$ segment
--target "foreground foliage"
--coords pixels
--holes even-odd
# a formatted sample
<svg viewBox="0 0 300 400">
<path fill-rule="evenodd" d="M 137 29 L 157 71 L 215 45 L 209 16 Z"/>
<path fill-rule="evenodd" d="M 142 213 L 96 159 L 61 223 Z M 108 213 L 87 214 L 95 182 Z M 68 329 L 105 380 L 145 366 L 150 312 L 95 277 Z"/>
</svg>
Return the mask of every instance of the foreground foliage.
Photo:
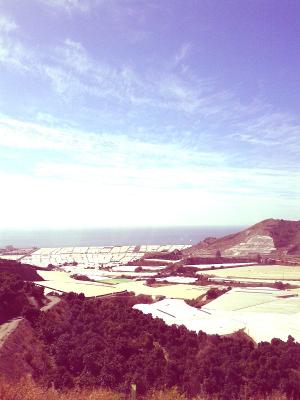
<svg viewBox="0 0 300 400">
<path fill-rule="evenodd" d="M 3 272 L 0 272 L 0 324 L 10 319 L 21 315 L 34 309 L 41 304 L 43 297 L 43 289 L 36 286 L 31 282 L 27 282 L 21 279 L 19 275 L 15 275 Z"/>
<path fill-rule="evenodd" d="M 12 260 L 0 259 L 0 272 L 5 272 L 19 277 L 23 280 L 28 281 L 42 281 L 43 279 L 37 272 L 37 268 L 33 266 L 26 264 L 24 264 L 18 261 Z"/>
<path fill-rule="evenodd" d="M 53 360 L 52 366 L 41 371 L 36 371 L 35 378 L 47 386 L 54 384 L 55 389 L 62 390 L 71 389 L 76 387 L 92 389 L 96 387 L 106 388 L 123 393 L 129 393 L 131 383 L 136 383 L 139 396 L 146 394 L 151 390 L 163 390 L 176 386 L 181 393 L 190 398 L 200 395 L 218 399 L 235 399 L 264 398 L 277 390 L 289 399 L 300 399 L 300 346 L 290 337 L 287 342 L 275 339 L 270 343 L 261 343 L 257 346 L 243 336 L 230 337 L 210 336 L 202 332 L 198 334 L 190 332 L 185 327 L 168 326 L 160 320 L 132 309 L 132 304 L 141 300 L 128 296 L 106 300 L 97 299 L 89 300 L 71 293 L 55 309 L 31 319 L 31 323 L 46 346 L 46 350 Z"/>
</svg>

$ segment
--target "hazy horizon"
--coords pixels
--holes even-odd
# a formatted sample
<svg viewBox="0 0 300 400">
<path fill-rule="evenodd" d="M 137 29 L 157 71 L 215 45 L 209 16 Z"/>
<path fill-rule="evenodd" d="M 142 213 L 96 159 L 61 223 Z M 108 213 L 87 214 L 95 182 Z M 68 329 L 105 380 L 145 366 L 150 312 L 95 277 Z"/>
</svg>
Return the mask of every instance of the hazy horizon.
<svg viewBox="0 0 300 400">
<path fill-rule="evenodd" d="M 29 2 L 0 0 L 0 220 L 2 229 L 90 229 L 90 225 L 112 227 L 175 226 L 247 226 L 268 218 L 300 220 L 300 175 L 299 146 L 300 124 L 300 57 L 298 48 L 300 3 L 275 0 L 232 1 L 134 0 L 33 0 Z"/>
<path fill-rule="evenodd" d="M 69 246 L 73 247 L 90 246 L 113 246 L 149 244 L 153 245 L 190 244 L 195 244 L 209 236 L 221 237 L 225 235 L 237 232 L 245 227 L 240 226 L 222 227 L 202 226 L 200 227 L 162 227 L 110 228 L 76 229 L 28 230 L 0 230 L 0 247 L 4 247 L 8 245 L 12 245 L 16 247 L 64 247 Z"/>
</svg>

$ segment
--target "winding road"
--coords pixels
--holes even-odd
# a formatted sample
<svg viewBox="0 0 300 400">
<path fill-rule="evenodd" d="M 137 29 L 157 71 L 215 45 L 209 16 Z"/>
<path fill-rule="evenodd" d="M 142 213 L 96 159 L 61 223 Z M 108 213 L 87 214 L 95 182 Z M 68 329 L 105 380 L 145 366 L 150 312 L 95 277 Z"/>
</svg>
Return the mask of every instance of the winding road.
<svg viewBox="0 0 300 400">
<path fill-rule="evenodd" d="M 19 324 L 23 319 L 22 317 L 19 317 L 12 319 L 0 325 L 0 350 L 3 345 L 10 334 L 17 328 Z M 61 298 L 54 296 L 46 296 L 50 301 L 49 303 L 44 306 L 40 309 L 41 311 L 45 312 L 47 311 L 60 302 Z"/>
</svg>

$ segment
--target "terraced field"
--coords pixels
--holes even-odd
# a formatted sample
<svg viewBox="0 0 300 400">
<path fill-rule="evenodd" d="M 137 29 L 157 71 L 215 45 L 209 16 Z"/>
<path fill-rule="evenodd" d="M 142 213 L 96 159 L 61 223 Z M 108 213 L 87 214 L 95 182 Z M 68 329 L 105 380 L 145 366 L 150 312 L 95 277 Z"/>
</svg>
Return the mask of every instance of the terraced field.
<svg viewBox="0 0 300 400">
<path fill-rule="evenodd" d="M 35 283 L 48 289 L 47 291 L 51 289 L 61 292 L 68 292 L 73 291 L 76 293 L 84 293 L 86 297 L 100 296 L 112 294 L 125 291 L 132 292 L 136 294 L 143 294 L 153 296 L 163 296 L 172 298 L 187 299 L 194 299 L 207 292 L 210 287 L 186 284 L 173 284 L 156 287 L 147 286 L 144 281 L 138 281 L 123 279 L 108 279 L 101 282 L 81 281 L 71 278 L 69 274 L 65 272 L 55 271 L 39 271 L 39 273 L 46 281 L 37 282 Z"/>
<path fill-rule="evenodd" d="M 265 279 L 268 281 L 287 281 L 294 281 L 300 285 L 300 266 L 273 265 L 255 265 L 257 266 L 241 267 L 226 269 L 227 268 L 211 271 L 211 274 L 217 277 L 228 278 L 249 278 L 253 280 L 263 281 Z M 198 272 L 198 274 L 202 274 L 202 272 Z"/>
</svg>

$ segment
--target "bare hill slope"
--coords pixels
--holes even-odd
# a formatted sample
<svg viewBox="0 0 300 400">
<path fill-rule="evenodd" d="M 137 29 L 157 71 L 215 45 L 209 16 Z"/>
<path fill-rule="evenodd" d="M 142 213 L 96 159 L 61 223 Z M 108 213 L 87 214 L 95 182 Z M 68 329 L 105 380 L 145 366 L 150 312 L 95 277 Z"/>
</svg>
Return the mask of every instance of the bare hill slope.
<svg viewBox="0 0 300 400">
<path fill-rule="evenodd" d="M 185 257 L 214 257 L 220 253 L 224 257 L 245 257 L 261 255 L 262 256 L 270 255 L 277 256 L 300 256 L 300 221 L 293 221 L 274 219 L 267 219 L 256 224 L 240 232 L 220 238 L 208 238 L 198 244 L 191 247 L 183 251 Z"/>
</svg>

